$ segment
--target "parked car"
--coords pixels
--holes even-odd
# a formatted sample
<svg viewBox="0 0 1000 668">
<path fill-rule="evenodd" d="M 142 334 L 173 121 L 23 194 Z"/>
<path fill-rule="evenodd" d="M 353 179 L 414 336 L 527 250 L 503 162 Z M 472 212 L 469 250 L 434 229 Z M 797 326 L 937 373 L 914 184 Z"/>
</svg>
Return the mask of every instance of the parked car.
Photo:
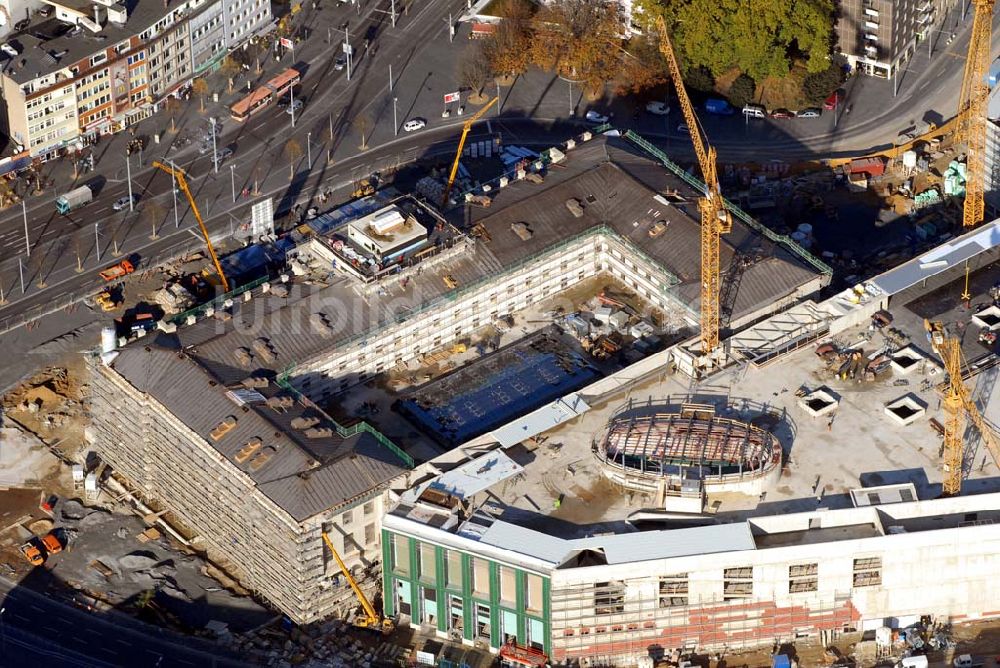
<svg viewBox="0 0 1000 668">
<path fill-rule="evenodd" d="M 295 99 L 287 108 L 285 112 L 291 115 L 301 110 L 303 106 L 303 102 L 299 99 Z"/>
<path fill-rule="evenodd" d="M 228 147 L 224 147 L 216 153 L 216 162 L 220 163 L 233 155 L 233 150 Z"/>
<path fill-rule="evenodd" d="M 121 211 L 129 207 L 130 201 L 130 197 L 127 195 L 118 199 L 113 203 L 112 207 L 114 211 Z M 131 197 L 131 202 L 133 205 L 137 203 L 139 198 L 137 194 L 133 194 Z"/>
<path fill-rule="evenodd" d="M 802 118 L 819 118 L 822 114 L 822 110 L 819 108 L 808 108 L 798 112 L 797 117 Z"/>
<path fill-rule="evenodd" d="M 664 101 L 650 101 L 646 106 L 646 111 L 656 115 L 666 115 L 670 113 L 670 108 Z"/>
<path fill-rule="evenodd" d="M 679 123 L 676 129 L 679 133 L 687 135 L 690 134 L 690 129 L 686 123 Z"/>
<path fill-rule="evenodd" d="M 705 110 L 710 113 L 720 115 L 731 115 L 735 113 L 735 109 L 726 101 L 718 98 L 708 98 L 704 105 Z"/>
<path fill-rule="evenodd" d="M 827 110 L 834 110 L 843 99 L 843 89 L 838 89 L 829 95 L 826 99 L 823 106 Z"/>
<path fill-rule="evenodd" d="M 780 119 L 790 119 L 795 117 L 794 113 L 787 109 L 781 108 L 773 110 L 770 114 L 771 118 Z"/>
<path fill-rule="evenodd" d="M 967 653 L 954 658 L 953 664 L 955 668 L 972 668 L 977 665 L 982 666 L 983 661 L 974 662 L 973 657 Z"/>
<path fill-rule="evenodd" d="M 2 45 L 0 45 L 0 51 L 12 58 L 16 58 L 19 54 L 18 50 L 12 45 L 9 43 L 5 43 Z"/>
<path fill-rule="evenodd" d="M 347 62 L 347 58 L 346 54 L 342 53 L 336 57 L 334 64 L 334 69 L 338 71 L 345 69 Z"/>
<path fill-rule="evenodd" d="M 744 106 L 742 111 L 745 117 L 762 118 L 767 118 L 767 113 L 766 108 L 760 105 L 754 104 L 748 104 Z"/>
<path fill-rule="evenodd" d="M 412 132 L 424 128 L 426 124 L 425 120 L 418 118 L 414 118 L 416 119 L 411 119 L 405 122 L 403 126 L 403 130 L 407 132 Z"/>
<path fill-rule="evenodd" d="M 595 110 L 588 110 L 585 115 L 585 119 L 590 122 L 599 123 L 607 123 L 610 119 L 610 114 L 606 115 L 600 113 Z"/>
</svg>

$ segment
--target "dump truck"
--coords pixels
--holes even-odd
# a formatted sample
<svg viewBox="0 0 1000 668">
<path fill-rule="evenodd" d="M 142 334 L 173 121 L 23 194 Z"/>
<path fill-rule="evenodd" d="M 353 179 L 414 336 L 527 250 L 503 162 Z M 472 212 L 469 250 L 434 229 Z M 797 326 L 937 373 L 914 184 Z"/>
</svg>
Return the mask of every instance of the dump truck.
<svg viewBox="0 0 1000 668">
<path fill-rule="evenodd" d="M 50 531 L 49 533 L 42 537 L 41 542 L 48 555 L 53 555 L 62 551 L 63 547 L 62 543 L 55 533 Z"/>
<path fill-rule="evenodd" d="M 126 259 L 100 272 L 99 275 L 106 281 L 116 280 L 134 272 L 135 270 L 134 266 L 131 261 Z"/>
<path fill-rule="evenodd" d="M 34 566 L 38 566 L 44 564 L 44 555 L 40 548 L 36 545 L 34 540 L 31 540 L 20 546 L 20 550 L 25 559 Z"/>
<path fill-rule="evenodd" d="M 92 201 L 93 197 L 93 193 L 89 186 L 84 185 L 62 195 L 56 199 L 56 208 L 58 213 L 64 214 L 83 206 Z"/>
</svg>

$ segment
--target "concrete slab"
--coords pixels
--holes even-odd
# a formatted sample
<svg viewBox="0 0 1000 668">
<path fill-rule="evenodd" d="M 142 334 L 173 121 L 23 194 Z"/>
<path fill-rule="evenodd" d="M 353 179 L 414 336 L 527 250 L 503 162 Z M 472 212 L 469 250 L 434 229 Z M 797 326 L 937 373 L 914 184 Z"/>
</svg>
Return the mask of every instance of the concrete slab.
<svg viewBox="0 0 1000 668">
<path fill-rule="evenodd" d="M 839 398 L 830 391 L 820 388 L 802 397 L 799 402 L 799 406 L 809 415 L 814 418 L 824 416 L 833 413 L 839 405 Z"/>
<path fill-rule="evenodd" d="M 926 407 L 925 403 L 911 393 L 897 399 L 885 404 L 884 413 L 891 421 L 901 426 L 907 426 L 914 423 L 925 415 L 926 411 Z"/>
</svg>

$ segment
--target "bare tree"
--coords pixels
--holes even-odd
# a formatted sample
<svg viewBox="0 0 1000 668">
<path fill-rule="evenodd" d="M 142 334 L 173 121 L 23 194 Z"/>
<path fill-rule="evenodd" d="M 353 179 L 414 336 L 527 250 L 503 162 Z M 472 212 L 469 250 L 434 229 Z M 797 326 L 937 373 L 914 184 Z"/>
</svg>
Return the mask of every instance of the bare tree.
<svg viewBox="0 0 1000 668">
<path fill-rule="evenodd" d="M 209 91 L 208 85 L 204 78 L 199 77 L 199 78 L 193 80 L 192 85 L 192 93 L 199 98 L 199 104 L 201 113 L 205 111 L 204 100 Z"/>
<path fill-rule="evenodd" d="M 287 141 L 284 147 L 284 153 L 289 161 L 290 167 L 290 180 L 294 179 L 294 167 L 295 163 L 303 154 L 303 149 L 301 143 L 293 138 Z"/>
<path fill-rule="evenodd" d="M 232 94 L 234 87 L 234 81 L 237 74 L 239 74 L 242 69 L 241 63 L 237 61 L 231 53 L 223 59 L 220 66 L 220 71 L 227 77 L 228 83 L 228 91 Z"/>
<path fill-rule="evenodd" d="M 171 125 L 171 132 L 176 134 L 177 130 L 175 120 L 177 112 L 180 107 L 180 101 L 172 95 L 165 97 L 164 104 L 165 108 L 170 115 Z"/>
<path fill-rule="evenodd" d="M 370 116 L 366 113 L 362 113 L 354 118 L 353 123 L 359 134 L 361 139 L 360 150 L 367 150 L 367 136 L 372 129 L 374 124 Z"/>
<path fill-rule="evenodd" d="M 489 60 L 482 45 L 477 43 L 469 46 L 460 61 L 459 66 L 458 78 L 460 85 L 471 90 L 470 101 L 480 104 L 483 100 L 483 90 L 493 75 Z"/>
<path fill-rule="evenodd" d="M 166 216 L 166 212 L 163 206 L 157 200 L 151 199 L 143 205 L 143 216 L 150 225 L 151 229 L 150 239 L 154 240 L 158 238 L 157 226 Z"/>
</svg>

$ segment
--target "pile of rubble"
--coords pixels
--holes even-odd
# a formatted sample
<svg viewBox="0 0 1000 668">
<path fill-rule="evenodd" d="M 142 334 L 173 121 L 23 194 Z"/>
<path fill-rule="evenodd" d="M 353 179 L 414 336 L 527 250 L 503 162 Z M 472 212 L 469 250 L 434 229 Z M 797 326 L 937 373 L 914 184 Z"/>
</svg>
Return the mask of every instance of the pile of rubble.
<svg viewBox="0 0 1000 668">
<path fill-rule="evenodd" d="M 348 623 L 334 619 L 305 629 L 293 628 L 289 631 L 278 630 L 271 625 L 246 634 L 231 634 L 224 625 L 214 625 L 212 629 L 217 635 L 217 641 L 222 646 L 246 656 L 254 655 L 263 656 L 265 665 L 277 668 L 296 666 L 335 668 L 379 668 L 399 665 L 399 658 L 409 653 L 408 649 L 393 642 L 372 636 L 364 642 L 350 632 L 352 628 Z"/>
</svg>

